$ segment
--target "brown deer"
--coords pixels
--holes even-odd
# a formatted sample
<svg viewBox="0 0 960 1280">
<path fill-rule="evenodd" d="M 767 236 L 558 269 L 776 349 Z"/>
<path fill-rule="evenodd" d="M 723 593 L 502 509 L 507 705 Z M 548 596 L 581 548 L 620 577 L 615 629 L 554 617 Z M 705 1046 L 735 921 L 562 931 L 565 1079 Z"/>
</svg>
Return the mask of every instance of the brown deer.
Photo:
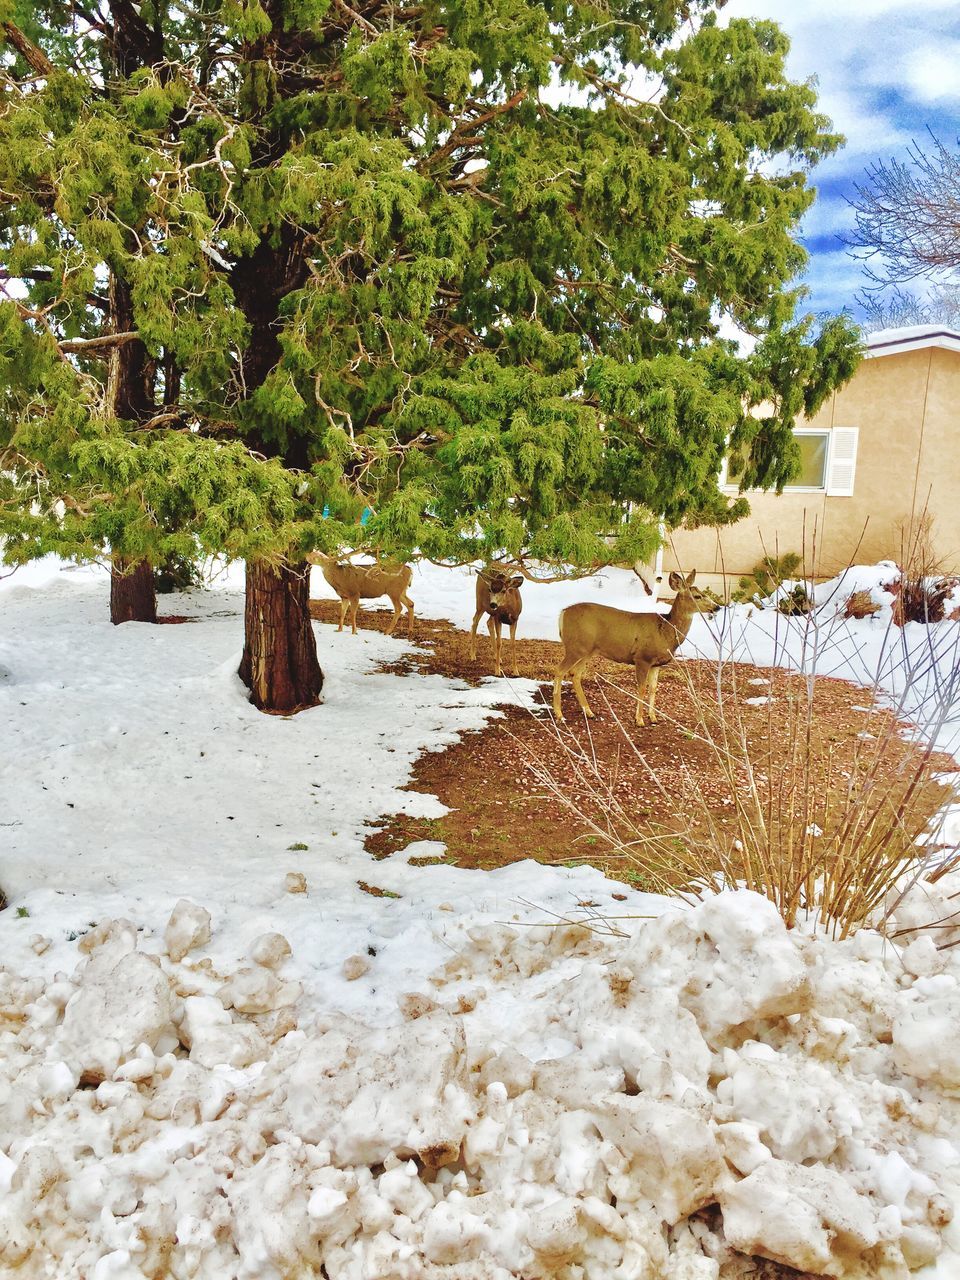
<svg viewBox="0 0 960 1280">
<path fill-rule="evenodd" d="M 509 625 L 514 676 L 519 676 L 516 645 L 516 627 L 522 608 L 520 590 L 524 580 L 521 575 L 512 576 L 505 571 L 488 566 L 478 574 L 476 585 L 476 610 L 472 625 L 470 655 L 472 660 L 476 660 L 477 627 L 484 614 L 488 615 L 488 628 L 494 647 L 494 674 L 502 677 L 502 628 L 504 624 Z"/>
<path fill-rule="evenodd" d="M 686 577 L 673 571 L 669 574 L 669 584 L 677 593 L 668 614 L 636 613 L 593 603 L 579 603 L 561 611 L 559 624 L 563 653 L 553 681 L 553 708 L 556 719 L 562 722 L 561 687 L 564 677 L 571 673 L 575 695 L 586 717 L 594 718 L 582 688 L 582 675 L 588 659 L 596 653 L 614 662 L 635 665 L 637 697 L 636 725 L 644 725 L 643 707 L 646 698 L 650 725 L 657 722 L 654 708 L 659 669 L 672 661 L 675 653 L 688 634 L 694 613 L 714 613 L 719 606 L 709 597 L 693 586 L 696 570 Z"/>
<path fill-rule="evenodd" d="M 319 566 L 325 579 L 341 600 L 340 624 L 337 631 L 342 631 L 348 605 L 351 609 L 352 634 L 357 635 L 357 616 L 360 600 L 377 598 L 385 595 L 390 598 L 395 613 L 386 633 L 392 636 L 401 613 L 401 606 L 406 606 L 407 634 L 412 634 L 414 615 L 414 603 L 406 593 L 412 579 L 412 568 L 408 565 L 383 566 L 379 563 L 371 565 L 356 565 L 338 562 L 336 558 L 320 552 L 312 552 L 307 555 L 308 562 Z"/>
</svg>

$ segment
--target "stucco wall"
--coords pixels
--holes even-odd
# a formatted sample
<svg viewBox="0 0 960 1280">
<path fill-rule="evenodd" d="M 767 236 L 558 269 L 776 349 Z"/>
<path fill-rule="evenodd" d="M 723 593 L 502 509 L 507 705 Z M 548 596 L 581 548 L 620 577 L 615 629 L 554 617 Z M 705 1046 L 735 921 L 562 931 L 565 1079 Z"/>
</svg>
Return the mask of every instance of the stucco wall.
<svg viewBox="0 0 960 1280">
<path fill-rule="evenodd" d="M 822 428 L 859 427 L 858 454 L 853 496 L 844 497 L 815 493 L 750 493 L 751 514 L 742 521 L 721 530 L 674 531 L 664 556 L 665 572 L 674 567 L 697 568 L 700 574 L 738 576 L 750 571 L 763 554 L 802 553 L 816 576 L 831 576 L 851 561 L 899 560 L 925 505 L 932 517 L 932 544 L 947 569 L 960 568 L 960 353 L 929 346 L 919 350 L 865 359 L 852 379 L 805 425 Z"/>
</svg>

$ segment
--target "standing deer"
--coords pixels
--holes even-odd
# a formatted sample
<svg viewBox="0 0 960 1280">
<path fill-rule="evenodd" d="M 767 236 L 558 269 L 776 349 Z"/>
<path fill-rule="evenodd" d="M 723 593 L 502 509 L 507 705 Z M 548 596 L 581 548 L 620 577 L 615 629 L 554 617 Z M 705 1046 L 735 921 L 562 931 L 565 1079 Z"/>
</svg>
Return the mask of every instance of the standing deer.
<svg viewBox="0 0 960 1280">
<path fill-rule="evenodd" d="M 586 717 L 594 718 L 582 688 L 582 673 L 591 655 L 598 654 L 612 661 L 635 665 L 637 696 L 636 725 L 644 725 L 643 706 L 646 697 L 650 725 L 657 722 L 654 708 L 659 669 L 673 660 L 675 652 L 687 636 L 695 613 L 714 613 L 718 607 L 714 601 L 693 586 L 696 570 L 686 577 L 673 571 L 669 574 L 669 584 L 677 593 L 668 614 L 636 613 L 593 603 L 575 604 L 561 611 L 559 624 L 563 653 L 553 681 L 553 710 L 558 721 L 564 721 L 561 706 L 561 687 L 564 677 L 571 673 L 575 695 Z"/>
<path fill-rule="evenodd" d="M 488 615 L 488 628 L 494 647 L 494 674 L 502 677 L 502 628 L 504 624 L 509 625 L 514 676 L 519 676 L 516 646 L 516 627 L 523 606 L 519 590 L 523 583 L 522 575 L 511 576 L 503 570 L 487 567 L 478 574 L 476 585 L 476 610 L 472 625 L 470 655 L 475 661 L 476 655 L 477 627 L 484 614 Z"/>
<path fill-rule="evenodd" d="M 403 606 L 407 608 L 407 635 L 412 634 L 414 603 L 406 593 L 412 579 L 412 568 L 408 565 L 385 567 L 378 563 L 371 565 L 355 565 L 337 562 L 337 558 L 313 551 L 306 556 L 308 561 L 319 566 L 325 579 L 342 601 L 338 631 L 342 631 L 348 605 L 351 609 L 352 634 L 357 635 L 357 616 L 360 599 L 372 599 L 385 595 L 390 598 L 395 613 L 386 634 L 393 635 Z"/>
</svg>

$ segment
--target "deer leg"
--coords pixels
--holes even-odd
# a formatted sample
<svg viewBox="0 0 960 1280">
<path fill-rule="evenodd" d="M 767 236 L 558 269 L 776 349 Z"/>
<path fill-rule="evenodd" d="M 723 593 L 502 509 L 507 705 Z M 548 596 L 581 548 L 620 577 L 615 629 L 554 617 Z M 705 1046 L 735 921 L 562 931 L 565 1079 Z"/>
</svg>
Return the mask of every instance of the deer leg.
<svg viewBox="0 0 960 1280">
<path fill-rule="evenodd" d="M 647 683 L 651 669 L 650 664 L 637 661 L 635 667 L 637 694 L 637 703 L 635 719 L 637 726 L 644 727 L 644 716 L 643 712 Z"/>
<path fill-rule="evenodd" d="M 402 603 L 406 606 L 407 612 L 407 632 L 409 638 L 412 634 L 413 630 L 414 612 L 414 602 L 410 597 L 405 594 L 401 597 Z"/>
<path fill-rule="evenodd" d="M 516 637 L 516 630 L 517 624 L 515 620 L 510 626 L 510 634 L 513 670 L 513 675 L 519 677 L 519 673 L 517 656 Z"/>
<path fill-rule="evenodd" d="M 562 681 L 566 671 L 564 665 L 565 657 L 555 672 L 553 683 L 553 711 L 555 719 L 559 722 L 564 722 L 561 705 L 561 691 Z"/>
<path fill-rule="evenodd" d="M 357 635 L 357 618 L 359 606 L 359 597 L 357 597 L 351 601 L 351 618 L 352 634 Z"/>
<path fill-rule="evenodd" d="M 652 725 L 657 723 L 657 717 L 655 713 L 655 700 L 660 668 L 654 666 L 649 673 L 647 684 L 648 690 L 648 723 Z"/>
<path fill-rule="evenodd" d="M 577 700 L 584 714 L 587 719 L 595 718 L 586 698 L 582 683 L 582 677 L 589 658 L 584 658 L 573 667 L 572 674 L 572 683 Z"/>
<path fill-rule="evenodd" d="M 480 620 L 485 612 L 480 608 L 476 613 L 474 617 L 471 630 L 470 653 L 471 660 L 476 660 L 477 631 Z"/>
<path fill-rule="evenodd" d="M 580 679 L 582 671 L 587 659 L 578 659 L 570 660 L 565 649 L 560 662 L 556 670 L 553 683 L 553 709 L 556 720 L 564 723 L 561 704 L 562 683 L 565 677 L 573 671 L 572 679 L 578 702 L 587 718 L 593 718 L 593 714 L 586 702 Z"/>
<path fill-rule="evenodd" d="M 501 655 L 502 633 L 501 625 L 498 619 L 491 616 L 488 622 L 488 629 L 493 643 L 494 655 L 494 675 L 498 677 L 502 676 Z"/>
<path fill-rule="evenodd" d="M 388 635 L 393 635 L 395 629 L 401 613 L 401 606 L 400 601 L 391 597 L 391 601 L 394 610 L 392 619 L 386 633 Z"/>
<path fill-rule="evenodd" d="M 349 602 L 346 598 L 341 598 L 340 603 L 340 622 L 338 628 L 338 632 L 342 632 Z"/>
</svg>

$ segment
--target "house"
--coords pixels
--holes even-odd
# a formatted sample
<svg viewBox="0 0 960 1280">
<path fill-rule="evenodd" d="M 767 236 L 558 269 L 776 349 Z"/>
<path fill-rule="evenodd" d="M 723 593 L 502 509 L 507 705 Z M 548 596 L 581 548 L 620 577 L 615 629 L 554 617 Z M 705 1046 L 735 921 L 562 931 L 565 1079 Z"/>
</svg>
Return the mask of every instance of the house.
<svg viewBox="0 0 960 1280">
<path fill-rule="evenodd" d="M 850 381 L 833 395 L 810 421 L 803 421 L 795 428 L 803 459 L 801 472 L 781 495 L 760 491 L 747 493 L 752 512 L 744 520 L 721 529 L 675 530 L 663 554 L 663 570 L 697 568 L 699 580 L 718 587 L 750 572 L 764 554 L 802 553 L 809 574 L 828 578 L 851 562 L 870 563 L 885 559 L 902 560 L 908 547 L 924 540 L 924 528 L 937 563 L 945 570 L 960 570 L 960 333 L 941 324 L 882 330 L 868 337 L 865 358 Z"/>
</svg>

